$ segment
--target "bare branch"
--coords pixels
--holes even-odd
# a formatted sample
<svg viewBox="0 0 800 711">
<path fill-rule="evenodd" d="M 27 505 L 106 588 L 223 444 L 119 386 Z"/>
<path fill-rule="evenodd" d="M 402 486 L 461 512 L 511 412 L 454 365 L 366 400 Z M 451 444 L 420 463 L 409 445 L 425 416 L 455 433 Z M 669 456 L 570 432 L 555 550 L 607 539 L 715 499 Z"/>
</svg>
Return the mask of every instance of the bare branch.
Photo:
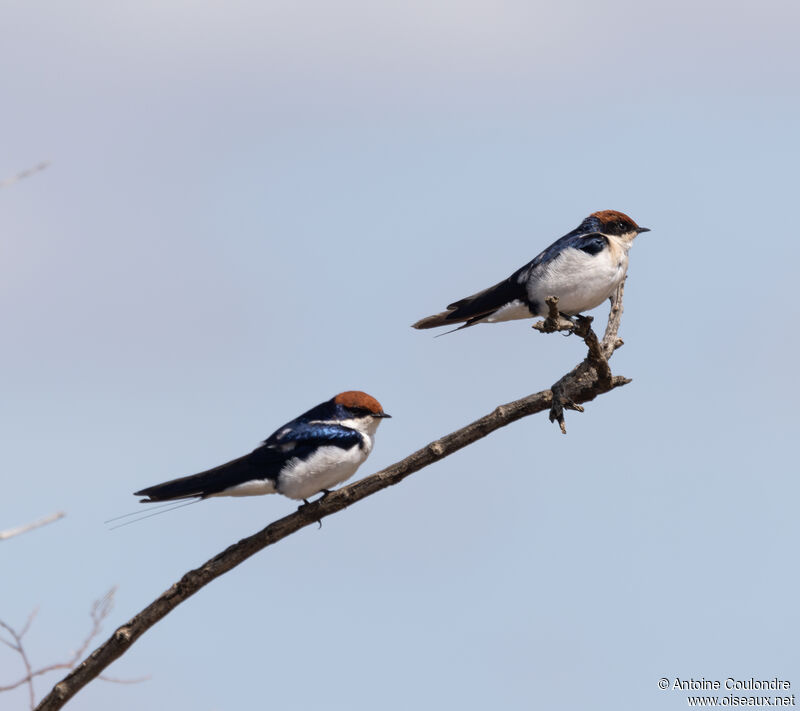
<svg viewBox="0 0 800 711">
<path fill-rule="evenodd" d="M 15 688 L 25 683 L 28 685 L 30 710 L 35 708 L 35 693 L 33 683 L 34 674 L 22 641 L 23 636 L 28 630 L 38 610 L 34 610 L 29 616 L 21 631 L 19 633 L 0 619 L 0 626 L 12 637 L 13 643 L 1 638 L 0 639 L 3 643 L 19 654 L 25 668 L 26 674 L 24 678 L 19 682 L 7 688 L 10 689 Z M 0 687 L 0 692 L 7 689 L 3 687 Z"/>
<path fill-rule="evenodd" d="M 98 679 L 111 683 L 126 685 L 127 684 L 138 684 L 150 680 L 152 676 L 148 675 L 127 679 L 118 678 L 105 675 L 98 675 Z"/>
<path fill-rule="evenodd" d="M 29 692 L 30 708 L 35 709 L 35 696 L 33 680 L 37 677 L 53 671 L 72 669 L 84 655 L 90 644 L 102 632 L 102 624 L 111 612 L 116 587 L 112 587 L 103 597 L 93 603 L 90 612 L 92 627 L 80 646 L 75 650 L 67 661 L 33 669 L 23 643 L 23 638 L 28 631 L 39 609 L 32 612 L 21 629 L 17 631 L 0 619 L 0 627 L 10 635 L 11 641 L 0 636 L 0 642 L 19 654 L 25 668 L 25 676 L 13 683 L 0 686 L 0 692 L 10 691 L 24 685 L 28 686 Z M 99 676 L 103 680 L 116 683 L 138 683 L 149 677 L 128 680 Z"/>
<path fill-rule="evenodd" d="M 558 423 L 562 433 L 567 434 L 563 410 L 584 411 L 575 395 L 575 390 L 588 379 L 588 384 L 593 388 L 596 380 L 599 386 L 606 388 L 614 381 L 608 360 L 615 350 L 623 345 L 623 341 L 617 337 L 623 311 L 624 280 L 611 297 L 611 306 L 609 318 L 603 340 L 600 342 L 591 327 L 593 320 L 592 316 L 578 316 L 572 321 L 562 316 L 558 310 L 558 297 L 549 297 L 545 300 L 549 309 L 548 317 L 543 321 L 535 323 L 532 327 L 544 333 L 549 333 L 565 330 L 582 337 L 589 351 L 586 359 L 552 386 L 553 399 L 549 416 L 550 421 Z M 623 378 L 621 384 L 625 384 L 631 381 Z"/>
<path fill-rule="evenodd" d="M 612 297 L 612 307 L 605 336 L 600 344 L 590 327 L 591 319 L 579 320 L 569 326 L 586 341 L 589 353 L 585 360 L 557 382 L 552 388 L 497 407 L 492 412 L 464 427 L 437 440 L 381 471 L 331 493 L 274 522 L 255 534 L 237 542 L 199 567 L 190 571 L 149 605 L 120 627 L 79 665 L 52 689 L 35 711 L 54 711 L 60 708 L 82 688 L 128 650 L 138 638 L 175 608 L 217 577 L 221 576 L 266 547 L 385 488 L 397 484 L 407 477 L 507 425 L 529 415 L 549 410 L 551 419 L 559 420 L 563 430 L 563 408 L 582 411 L 580 405 L 631 381 L 625 378 L 611 375 L 607 360 L 621 343 L 617 336 L 622 310 L 622 285 Z M 550 310 L 559 316 L 555 303 Z"/>
<path fill-rule="evenodd" d="M 531 327 L 543 333 L 551 333 L 559 331 L 573 331 L 575 326 L 573 321 L 559 312 L 558 307 L 558 297 L 550 296 L 545 299 L 548 309 L 548 315 L 545 320 L 534 323 Z"/>
<path fill-rule="evenodd" d="M 22 171 L 11 177 L 0 181 L 0 189 L 8 187 L 47 168 L 50 164 L 50 161 L 44 161 L 24 171 Z"/>
<path fill-rule="evenodd" d="M 62 518 L 65 516 L 65 512 L 57 512 L 41 519 L 15 528 L 0 531 L 0 540 L 4 540 L 21 534 L 42 526 L 46 525 Z"/>
</svg>

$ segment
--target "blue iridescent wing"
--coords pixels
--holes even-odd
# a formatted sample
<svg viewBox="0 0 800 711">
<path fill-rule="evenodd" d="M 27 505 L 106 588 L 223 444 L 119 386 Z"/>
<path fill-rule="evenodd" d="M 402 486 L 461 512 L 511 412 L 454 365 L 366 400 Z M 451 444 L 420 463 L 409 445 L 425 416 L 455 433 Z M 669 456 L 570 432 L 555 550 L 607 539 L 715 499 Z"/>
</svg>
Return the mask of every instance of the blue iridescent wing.
<svg viewBox="0 0 800 711">
<path fill-rule="evenodd" d="M 305 458 L 307 454 L 321 446 L 334 446 L 343 449 L 349 449 L 362 443 L 362 437 L 356 430 L 334 423 L 325 423 L 311 422 L 291 423 L 273 433 L 264 443 L 260 449 L 267 449 L 276 450 L 294 457 Z"/>
</svg>

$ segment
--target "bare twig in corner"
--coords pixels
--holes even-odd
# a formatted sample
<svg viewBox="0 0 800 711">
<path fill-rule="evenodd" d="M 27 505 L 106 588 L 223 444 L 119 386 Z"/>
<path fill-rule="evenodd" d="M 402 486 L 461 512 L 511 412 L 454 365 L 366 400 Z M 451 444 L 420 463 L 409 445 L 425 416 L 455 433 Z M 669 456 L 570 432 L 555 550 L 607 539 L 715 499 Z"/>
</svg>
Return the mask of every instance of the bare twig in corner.
<svg viewBox="0 0 800 711">
<path fill-rule="evenodd" d="M 25 668 L 26 674 L 24 678 L 15 684 L 4 687 L 0 687 L 0 691 L 10 690 L 24 684 L 28 684 L 30 708 L 34 710 L 35 704 L 35 695 L 33 683 L 33 678 L 35 674 L 25 651 L 22 639 L 27 632 L 38 610 L 34 610 L 29 616 L 22 629 L 18 632 L 2 621 L 0 621 L 0 627 L 10 635 L 11 642 L 0 636 L 0 642 L 1 642 L 19 654 Z"/>
<path fill-rule="evenodd" d="M 62 518 L 65 516 L 65 512 L 57 512 L 48 516 L 33 522 L 14 528 L 3 531 L 0 531 L 0 540 L 5 540 L 53 522 Z"/>
<path fill-rule="evenodd" d="M 35 693 L 33 681 L 37 677 L 56 670 L 72 669 L 84 655 L 92 641 L 102 632 L 102 624 L 111 611 L 116 587 L 113 587 L 101 598 L 93 603 L 90 612 L 90 616 L 92 623 L 91 629 L 79 647 L 75 650 L 67 661 L 35 669 L 31 663 L 23 643 L 23 639 L 30 627 L 38 611 L 34 610 L 30 615 L 21 629 L 16 630 L 6 623 L 0 620 L 0 629 L 4 630 L 9 636 L 10 640 L 0 636 L 0 642 L 11 649 L 19 655 L 25 669 L 25 675 L 16 682 L 6 685 L 0 685 L 0 692 L 10 691 L 24 685 L 28 686 L 29 693 L 30 709 L 35 709 Z M 100 676 L 104 680 L 117 683 L 137 683 L 145 679 L 123 680 Z"/>
<path fill-rule="evenodd" d="M 617 337 L 622 310 L 623 289 L 621 285 L 612 297 L 612 307 L 603 341 L 599 342 L 587 322 L 571 323 L 570 328 L 581 333 L 589 349 L 589 355 L 551 388 L 497 407 L 487 415 L 427 445 L 398 462 L 379 472 L 333 492 L 272 523 L 262 530 L 232 545 L 199 567 L 188 572 L 155 600 L 119 628 L 55 686 L 37 707 L 37 711 L 54 711 L 61 708 L 80 690 L 129 649 L 135 641 L 176 607 L 216 578 L 226 573 L 266 547 L 385 488 L 397 484 L 407 477 L 507 425 L 529 415 L 545 411 L 563 427 L 563 408 L 579 409 L 580 405 L 631 381 L 626 378 L 609 374 L 608 359 L 622 343 Z"/>
</svg>

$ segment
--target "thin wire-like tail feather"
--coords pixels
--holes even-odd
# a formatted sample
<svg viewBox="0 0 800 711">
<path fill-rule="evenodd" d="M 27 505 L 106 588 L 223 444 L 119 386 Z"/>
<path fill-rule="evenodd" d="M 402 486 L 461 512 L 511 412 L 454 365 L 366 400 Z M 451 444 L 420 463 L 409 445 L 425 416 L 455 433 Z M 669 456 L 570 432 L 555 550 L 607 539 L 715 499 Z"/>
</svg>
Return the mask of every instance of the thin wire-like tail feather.
<svg viewBox="0 0 800 711">
<path fill-rule="evenodd" d="M 140 508 L 135 511 L 120 515 L 104 521 L 103 524 L 108 524 L 120 520 L 134 516 L 142 515 L 142 509 Z M 164 508 L 169 507 L 174 505 L 174 501 L 169 501 L 160 504 L 156 506 L 149 507 L 148 510 L 153 511 Z"/>
<path fill-rule="evenodd" d="M 189 501 L 182 500 L 178 502 L 172 501 L 166 506 L 156 507 L 160 510 L 145 512 L 139 511 L 140 516 L 108 528 L 113 530 L 162 514 L 197 503 L 203 498 L 196 498 Z M 119 520 L 132 514 L 127 515 L 118 517 L 109 521 Z"/>
</svg>

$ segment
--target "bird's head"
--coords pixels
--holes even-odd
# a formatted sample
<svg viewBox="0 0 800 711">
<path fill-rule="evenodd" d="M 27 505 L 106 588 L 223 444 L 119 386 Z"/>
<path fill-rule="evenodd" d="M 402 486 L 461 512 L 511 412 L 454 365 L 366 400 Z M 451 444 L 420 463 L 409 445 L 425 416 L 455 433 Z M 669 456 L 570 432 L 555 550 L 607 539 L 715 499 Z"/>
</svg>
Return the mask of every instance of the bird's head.
<svg viewBox="0 0 800 711">
<path fill-rule="evenodd" d="M 633 240 L 638 234 L 650 231 L 649 228 L 639 226 L 628 216 L 621 212 L 613 210 L 603 210 L 591 214 L 584 222 L 591 223 L 590 229 L 605 235 L 618 237 L 629 242 Z"/>
<path fill-rule="evenodd" d="M 361 391 L 345 391 L 335 396 L 331 401 L 346 418 L 359 419 L 366 418 L 373 419 L 377 421 L 383 418 L 391 418 L 389 414 L 385 413 L 380 403 L 373 397 Z"/>
</svg>

